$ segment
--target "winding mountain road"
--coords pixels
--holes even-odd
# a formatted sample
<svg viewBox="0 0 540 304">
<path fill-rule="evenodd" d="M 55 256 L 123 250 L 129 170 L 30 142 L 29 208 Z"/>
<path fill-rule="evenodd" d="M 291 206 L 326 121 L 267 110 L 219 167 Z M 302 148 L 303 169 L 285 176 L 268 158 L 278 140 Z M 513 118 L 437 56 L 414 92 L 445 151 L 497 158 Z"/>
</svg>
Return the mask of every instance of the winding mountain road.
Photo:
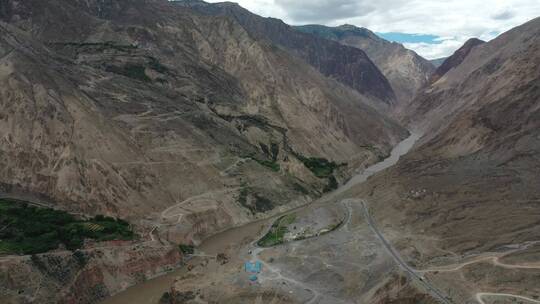
<svg viewBox="0 0 540 304">
<path fill-rule="evenodd" d="M 356 185 L 360 184 L 366 181 L 368 177 L 374 174 L 392 166 L 398 161 L 401 156 L 405 154 L 413 147 L 415 143 L 421 136 L 420 134 L 411 134 L 409 137 L 397 145 L 392 151 L 390 157 L 368 168 L 358 175 L 352 178 L 349 182 L 333 192 L 327 195 L 326 199 L 332 199 Z M 286 276 L 278 269 L 263 262 L 263 266 L 272 273 L 276 275 L 278 279 L 281 279 L 289 282 L 301 287 L 306 290 L 311 291 L 314 296 L 305 304 L 312 304 L 322 297 L 322 294 L 311 286 L 309 286 L 292 278 Z M 350 204 L 359 202 L 359 200 L 350 198 L 341 201 L 346 211 L 345 220 L 340 228 L 335 231 L 342 230 L 349 231 L 349 226 L 352 216 L 352 209 Z M 258 255 L 266 249 L 258 247 L 255 240 L 251 246 L 251 259 L 254 260 L 258 259 Z M 439 292 L 430 285 L 428 285 L 428 290 L 434 289 L 433 293 L 438 292 L 437 298 L 442 298 L 442 303 L 449 304 L 453 303 L 449 301 Z M 417 274 L 413 271 L 414 276 L 418 278 L 423 284 L 428 284 Z M 404 265 L 408 267 L 406 263 L 401 260 Z M 276 279 L 276 278 L 267 278 L 268 279 Z"/>
<path fill-rule="evenodd" d="M 501 262 L 500 259 L 507 255 L 511 253 L 516 252 L 516 249 L 501 255 L 491 256 L 485 256 L 476 258 L 470 261 L 465 262 L 453 265 L 434 267 L 423 270 L 415 270 L 420 273 L 439 272 L 452 272 L 460 270 L 465 267 L 476 263 L 485 262 L 490 262 L 494 265 L 500 267 L 508 269 L 540 269 L 540 264 L 536 263 L 528 264 L 509 264 Z"/>
<path fill-rule="evenodd" d="M 366 201 L 359 200 L 363 207 L 365 217 L 369 226 L 379 239 L 397 264 L 427 289 L 429 293 L 437 298 L 442 303 L 449 304 L 453 302 L 438 289 L 434 286 L 430 284 L 422 274 L 428 272 L 450 272 L 459 270 L 468 265 L 485 261 L 490 261 L 497 266 L 509 269 L 540 269 L 540 264 L 513 265 L 500 262 L 499 259 L 511 253 L 524 250 L 537 242 L 532 242 L 518 248 L 496 256 L 488 256 L 480 257 L 470 261 L 459 264 L 439 267 L 423 270 L 418 270 L 413 268 L 406 263 L 400 255 L 385 238 L 376 225 L 370 213 Z M 540 303 L 540 300 L 529 298 L 525 296 L 503 293 L 478 292 L 475 297 L 480 304 L 486 304 L 482 297 L 507 297 L 524 300 L 534 303 Z"/>
<path fill-rule="evenodd" d="M 194 196 L 188 198 L 169 207 L 161 212 L 160 219 L 160 223 L 153 226 L 149 234 L 151 241 L 155 241 L 154 232 L 159 228 L 163 226 L 179 225 L 185 215 L 192 213 L 190 209 L 183 206 L 198 200 L 211 199 L 217 196 L 227 194 L 236 191 L 240 189 L 238 186 L 234 188 L 229 188 L 210 191 Z M 176 219 L 175 223 L 163 223 L 171 219 Z"/>
<path fill-rule="evenodd" d="M 533 303 L 540 303 L 540 300 L 536 300 L 531 298 L 526 297 L 517 295 L 502 293 L 490 293 L 482 292 L 476 294 L 476 300 L 481 304 L 486 304 L 488 303 L 484 302 L 483 297 L 506 297 L 518 299 L 526 301 Z"/>
</svg>

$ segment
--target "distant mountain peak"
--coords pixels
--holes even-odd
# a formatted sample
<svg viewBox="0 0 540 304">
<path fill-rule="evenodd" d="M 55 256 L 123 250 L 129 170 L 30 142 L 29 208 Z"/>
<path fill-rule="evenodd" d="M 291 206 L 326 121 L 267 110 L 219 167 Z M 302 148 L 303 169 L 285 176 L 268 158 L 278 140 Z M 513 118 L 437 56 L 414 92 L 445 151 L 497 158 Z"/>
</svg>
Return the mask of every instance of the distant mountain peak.
<svg viewBox="0 0 540 304">
<path fill-rule="evenodd" d="M 344 24 L 337 27 L 337 28 L 345 30 L 353 30 L 360 29 L 360 28 L 354 25 L 350 24 Z"/>
<path fill-rule="evenodd" d="M 473 48 L 477 46 L 485 43 L 486 42 L 477 38 L 469 38 L 464 44 L 464 45 L 454 52 L 454 54 L 444 60 L 431 77 L 430 81 L 427 83 L 432 84 L 436 82 L 447 73 L 452 69 L 456 67 L 462 63 L 469 54 Z"/>
<path fill-rule="evenodd" d="M 469 47 L 473 47 L 477 45 L 479 45 L 484 43 L 486 42 L 482 40 L 477 38 L 469 38 L 465 43 L 461 48 L 461 49 Z"/>
<path fill-rule="evenodd" d="M 210 3 L 200 0 L 174 0 L 170 1 L 173 2 L 186 6 L 210 6 L 227 7 L 242 8 L 238 3 L 234 2 L 226 1 L 215 3 Z"/>
<path fill-rule="evenodd" d="M 402 44 L 391 42 L 377 35 L 369 29 L 349 24 L 344 24 L 336 27 L 329 27 L 321 25 L 307 25 L 294 27 L 300 31 L 312 34 L 327 39 L 334 40 L 344 45 L 351 46 L 363 50 L 384 74 L 390 82 L 394 91 L 397 95 L 399 102 L 407 102 L 411 100 L 418 89 L 425 85 L 431 74 L 435 68 L 431 63 L 412 51 L 405 48 Z"/>
<path fill-rule="evenodd" d="M 371 32 L 370 30 L 364 27 L 362 27 L 350 24 L 345 24 L 341 25 L 336 27 L 336 28 L 344 30 L 355 31 L 353 30 L 358 30 Z"/>
<path fill-rule="evenodd" d="M 206 2 L 201 0 L 174 0 L 170 2 L 182 2 L 188 4 L 210 4 Z"/>
<path fill-rule="evenodd" d="M 349 24 L 345 24 L 337 27 L 335 28 L 344 31 L 348 34 L 352 34 L 365 36 L 373 38 L 379 38 L 375 33 L 368 29 L 364 27 L 360 27 L 353 25 Z"/>
<path fill-rule="evenodd" d="M 357 48 L 341 44 L 332 37 L 325 37 L 325 35 L 340 35 L 345 32 L 336 28 L 331 28 L 319 25 L 305 25 L 306 30 L 288 25 L 279 19 L 262 17 L 236 5 L 234 7 L 223 3 L 212 3 L 205 5 L 192 4 L 185 0 L 175 2 L 179 5 L 189 7 L 203 14 L 217 16 L 226 16 L 235 19 L 250 35 L 258 40 L 266 40 L 280 46 L 291 54 L 303 60 L 318 70 L 324 75 L 332 78 L 354 89 L 360 93 L 374 97 L 386 105 L 390 105 L 395 102 L 396 96 L 388 80 L 371 60 L 365 52 Z M 355 32 L 363 30 L 354 27 Z"/>
<path fill-rule="evenodd" d="M 233 7 L 245 9 L 242 6 L 235 2 L 225 1 L 223 2 L 221 2 L 215 3 L 215 5 L 227 7 Z"/>
</svg>

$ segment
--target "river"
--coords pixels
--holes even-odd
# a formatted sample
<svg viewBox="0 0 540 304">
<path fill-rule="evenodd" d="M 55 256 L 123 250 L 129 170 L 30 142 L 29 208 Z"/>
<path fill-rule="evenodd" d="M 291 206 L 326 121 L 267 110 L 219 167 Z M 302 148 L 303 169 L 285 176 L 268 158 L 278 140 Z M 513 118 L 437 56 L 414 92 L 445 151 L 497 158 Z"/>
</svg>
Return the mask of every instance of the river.
<svg viewBox="0 0 540 304">
<path fill-rule="evenodd" d="M 162 295 L 170 289 L 174 282 L 175 278 L 187 272 L 185 267 L 165 275 L 149 280 L 145 282 L 129 288 L 122 292 L 105 300 L 102 304 L 157 304 Z M 205 240 L 197 249 L 207 254 L 214 255 L 220 252 L 228 246 L 241 243 L 247 240 L 252 240 L 261 234 L 264 229 L 269 226 L 271 222 L 276 216 L 271 218 L 247 224 L 241 227 L 233 228 L 213 236 Z M 414 145 L 421 135 L 414 133 L 394 147 L 389 157 L 382 161 L 367 168 L 357 175 L 353 176 L 347 183 L 323 198 L 326 200 L 334 196 L 342 193 L 356 185 L 363 183 L 371 176 L 396 164 L 401 156 L 407 153 Z"/>
<path fill-rule="evenodd" d="M 337 189 L 330 194 L 329 195 L 333 196 L 344 192 L 348 190 L 354 186 L 360 184 L 364 182 L 371 176 L 396 164 L 400 158 L 402 156 L 408 152 L 414 145 L 421 135 L 416 133 L 412 133 L 409 137 L 402 141 L 392 149 L 390 156 L 382 161 L 371 166 L 367 168 L 360 173 L 352 177 L 348 182 Z"/>
</svg>

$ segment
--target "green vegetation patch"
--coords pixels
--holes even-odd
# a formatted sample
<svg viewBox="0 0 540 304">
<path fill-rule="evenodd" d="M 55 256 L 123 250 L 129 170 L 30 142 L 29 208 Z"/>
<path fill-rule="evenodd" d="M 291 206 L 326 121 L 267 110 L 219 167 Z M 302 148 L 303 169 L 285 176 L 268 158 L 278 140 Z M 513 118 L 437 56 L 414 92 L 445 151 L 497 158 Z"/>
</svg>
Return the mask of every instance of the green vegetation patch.
<svg viewBox="0 0 540 304">
<path fill-rule="evenodd" d="M 164 74 L 168 72 L 169 71 L 168 68 L 160 63 L 159 60 L 153 57 L 149 57 L 150 62 L 149 63 L 150 68 L 162 74 Z"/>
<path fill-rule="evenodd" d="M 323 179 L 327 179 L 328 184 L 323 188 L 323 192 L 329 192 L 337 189 L 339 185 L 335 176 L 334 172 L 337 168 L 348 165 L 345 163 L 338 164 L 334 161 L 330 161 L 324 158 L 310 157 L 306 157 L 299 154 L 293 151 L 294 155 L 317 177 Z"/>
<path fill-rule="evenodd" d="M 279 153 L 280 149 L 279 145 L 275 143 L 271 143 L 271 152 L 272 158 L 275 162 L 277 160 Z"/>
<path fill-rule="evenodd" d="M 194 246 L 192 245 L 180 244 L 179 246 L 179 250 L 184 254 L 194 254 L 195 250 Z"/>
<path fill-rule="evenodd" d="M 266 156 L 272 159 L 273 162 L 276 162 L 279 154 L 279 145 L 276 143 L 272 142 L 270 145 L 270 149 L 266 144 L 262 143 L 259 143 L 261 149 Z"/>
<path fill-rule="evenodd" d="M 324 187 L 323 192 L 327 193 L 337 189 L 339 185 L 336 179 L 332 174 L 329 178 L 328 176 L 328 184 Z"/>
<path fill-rule="evenodd" d="M 89 220 L 81 220 L 66 212 L 47 208 L 38 208 L 16 200 L 0 199 L 0 253 L 9 254 L 37 254 L 56 249 L 63 244 L 68 250 L 75 250 L 81 248 L 85 239 L 92 239 L 98 241 L 121 240 L 131 240 L 135 238 L 135 234 L 131 229 L 129 224 L 125 221 L 99 215 Z"/>
<path fill-rule="evenodd" d="M 270 169 L 275 172 L 279 172 L 280 170 L 280 166 L 277 162 L 273 161 L 265 160 L 260 160 L 255 158 L 251 158 L 261 165 L 266 167 Z"/>
<path fill-rule="evenodd" d="M 275 159 L 271 160 L 263 159 L 258 158 L 255 152 L 252 153 L 250 153 L 244 157 L 252 160 L 255 161 L 261 165 L 270 169 L 275 172 L 279 172 L 281 168 L 280 167 L 279 163 L 277 163 Z M 261 147 L 264 153 L 270 153 L 267 146 L 263 144 L 260 144 Z"/>
<path fill-rule="evenodd" d="M 265 247 L 270 247 L 278 245 L 284 243 L 284 237 L 288 230 L 288 226 L 293 223 L 296 219 L 296 214 L 292 214 L 286 215 L 279 218 L 271 227 L 269 232 L 262 238 L 257 242 L 258 246 Z"/>
<path fill-rule="evenodd" d="M 314 175 L 320 178 L 326 178 L 331 177 L 335 169 L 339 167 L 339 165 L 332 161 L 330 161 L 324 158 L 306 157 L 298 155 L 299 160 L 303 162 L 306 167 L 311 171 L 312 171 Z"/>
<path fill-rule="evenodd" d="M 118 66 L 110 65 L 105 68 L 106 71 L 109 72 L 125 76 L 134 79 L 146 82 L 151 82 L 151 79 L 146 75 L 145 70 L 146 69 L 143 65 L 135 64 L 127 64 L 123 66 Z"/>
<path fill-rule="evenodd" d="M 310 193 L 308 189 L 299 183 L 295 182 L 293 185 L 293 189 L 298 192 L 302 193 L 304 195 L 308 195 Z"/>
</svg>

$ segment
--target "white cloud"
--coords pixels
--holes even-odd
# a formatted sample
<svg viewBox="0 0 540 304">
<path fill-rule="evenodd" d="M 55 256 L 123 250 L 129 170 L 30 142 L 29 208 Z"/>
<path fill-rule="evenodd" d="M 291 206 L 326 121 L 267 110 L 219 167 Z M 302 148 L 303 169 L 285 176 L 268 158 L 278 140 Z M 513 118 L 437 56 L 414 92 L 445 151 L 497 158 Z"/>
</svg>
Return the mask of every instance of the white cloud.
<svg viewBox="0 0 540 304">
<path fill-rule="evenodd" d="M 371 0 L 313 0 L 309 1 L 287 0 L 274 0 L 275 4 L 283 9 L 289 18 L 300 23 L 331 23 L 337 20 L 342 20 L 348 18 L 352 18 L 360 16 L 364 16 L 376 10 L 377 8 Z"/>
<path fill-rule="evenodd" d="M 428 34 L 444 37 L 441 44 L 406 44 L 428 59 L 437 56 L 448 56 L 465 41 L 469 38 L 474 37 L 486 40 L 491 39 L 495 36 L 540 15 L 540 1 L 536 0 L 382 0 L 375 1 L 365 0 L 231 0 L 260 15 L 279 18 L 290 24 L 318 23 L 332 26 L 347 23 L 368 28 L 377 32 L 395 32 Z M 222 2 L 218 0 L 209 0 L 209 2 Z"/>
<path fill-rule="evenodd" d="M 235 2 L 240 4 L 243 7 L 249 10 L 254 13 L 264 17 L 272 17 L 281 19 L 289 23 L 290 21 L 287 15 L 286 11 L 276 4 L 274 0 L 231 0 L 231 2 Z M 204 1 L 212 3 L 224 2 L 224 0 L 204 0 Z"/>
<path fill-rule="evenodd" d="M 453 40 L 446 40 L 441 43 L 437 44 L 419 43 L 404 43 L 404 46 L 409 49 L 413 50 L 424 57 L 428 59 L 435 59 L 439 58 L 446 57 L 451 54 L 457 49 L 463 45 L 466 40 L 457 40 L 451 39 Z"/>
</svg>

